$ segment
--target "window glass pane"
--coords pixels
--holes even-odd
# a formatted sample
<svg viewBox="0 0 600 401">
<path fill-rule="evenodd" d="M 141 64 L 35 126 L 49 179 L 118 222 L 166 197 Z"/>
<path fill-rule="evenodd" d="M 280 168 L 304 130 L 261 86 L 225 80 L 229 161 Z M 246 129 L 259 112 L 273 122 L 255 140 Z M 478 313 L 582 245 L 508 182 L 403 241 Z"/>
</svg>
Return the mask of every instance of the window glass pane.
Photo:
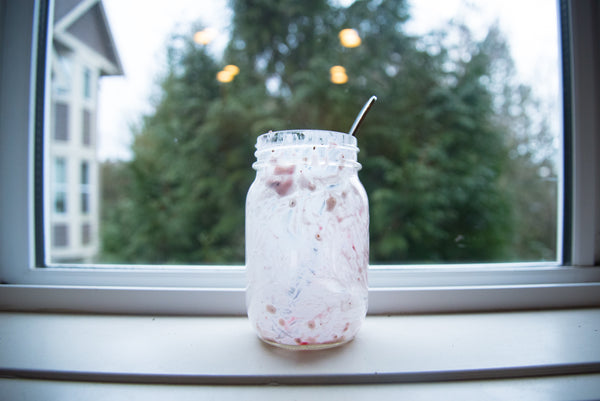
<svg viewBox="0 0 600 401">
<path fill-rule="evenodd" d="M 91 98 L 91 70 L 85 66 L 84 70 L 83 83 L 83 95 L 85 99 L 87 99 Z"/>
<path fill-rule="evenodd" d="M 83 192 L 82 190 L 81 197 L 81 212 L 85 214 L 89 213 L 89 195 L 87 192 Z"/>
<path fill-rule="evenodd" d="M 246 192 L 255 175 L 252 169 L 256 136 L 269 130 L 312 128 L 347 131 L 364 102 L 372 95 L 379 97 L 358 134 L 360 178 L 368 193 L 370 205 L 371 264 L 414 264 L 558 261 L 560 253 L 561 159 L 562 113 L 557 4 L 551 1 L 521 0 L 365 0 L 266 1 L 251 5 L 245 0 L 93 1 L 55 0 L 51 57 L 54 140 L 49 141 L 51 155 L 63 157 L 81 166 L 81 181 L 65 184 L 65 199 L 80 197 L 81 209 L 68 216 L 68 223 L 79 228 L 93 252 L 73 249 L 70 259 L 104 263 L 209 264 L 240 264 L 244 262 L 244 206 Z M 80 127 L 72 136 L 83 140 L 66 143 L 70 127 Z M 57 257 L 50 245 L 50 261 L 67 260 Z"/>
<path fill-rule="evenodd" d="M 82 140 L 84 145 L 89 146 L 91 145 L 91 113 L 89 110 L 85 109 L 83 111 L 82 120 L 83 118 L 82 127 Z"/>
<path fill-rule="evenodd" d="M 88 223 L 84 223 L 81 228 L 81 241 L 83 245 L 87 245 L 91 243 L 91 225 Z"/>
<path fill-rule="evenodd" d="M 61 102 L 57 102 L 53 105 L 54 107 L 54 139 L 58 141 L 67 141 L 69 138 L 69 108 L 67 104 Z"/>
<path fill-rule="evenodd" d="M 66 184 L 67 182 L 67 178 L 66 159 L 63 157 L 57 157 L 55 160 L 55 183 L 58 184 Z"/>
<path fill-rule="evenodd" d="M 72 83 L 72 78 L 71 73 L 72 67 L 69 53 L 65 47 L 59 45 L 55 45 L 52 54 L 52 78 L 53 94 L 58 97 L 63 96 L 67 96 L 71 89 Z"/>
<path fill-rule="evenodd" d="M 84 185 L 88 185 L 89 183 L 89 166 L 88 162 L 85 162 L 85 161 L 81 163 L 81 181 L 82 186 Z"/>
<path fill-rule="evenodd" d="M 66 159 L 63 157 L 57 157 L 54 161 L 54 180 L 52 185 L 54 204 L 54 212 L 58 214 L 63 214 L 67 212 L 67 170 Z"/>
<path fill-rule="evenodd" d="M 68 230 L 68 226 L 65 224 L 54 224 L 53 227 L 53 246 L 57 248 L 62 248 L 68 246 L 69 241 Z"/>
<path fill-rule="evenodd" d="M 66 213 L 67 209 L 67 205 L 66 192 L 63 190 L 56 190 L 54 196 L 54 209 L 56 213 Z"/>
<path fill-rule="evenodd" d="M 89 167 L 89 163 L 85 161 L 81 163 L 81 169 L 80 173 L 81 175 L 80 179 L 81 185 L 81 213 L 86 214 L 90 213 L 90 186 Z"/>
</svg>

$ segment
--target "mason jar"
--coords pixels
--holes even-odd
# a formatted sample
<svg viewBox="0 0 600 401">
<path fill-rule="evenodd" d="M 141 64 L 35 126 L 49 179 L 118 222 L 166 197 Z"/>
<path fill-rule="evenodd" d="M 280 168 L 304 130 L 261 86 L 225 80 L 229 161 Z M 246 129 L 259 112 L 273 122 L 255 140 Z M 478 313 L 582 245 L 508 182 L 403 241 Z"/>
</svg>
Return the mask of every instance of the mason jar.
<svg viewBox="0 0 600 401">
<path fill-rule="evenodd" d="M 355 137 L 346 133 L 318 130 L 290 130 L 265 133 L 257 138 L 254 168 L 257 173 L 246 198 L 246 266 L 247 280 L 246 303 L 249 320 L 261 339 L 270 344 L 291 349 L 316 349 L 332 347 L 348 342 L 354 337 L 366 316 L 368 298 L 369 216 L 367 195 L 357 175 L 361 167 L 357 160 L 358 149 Z"/>
</svg>

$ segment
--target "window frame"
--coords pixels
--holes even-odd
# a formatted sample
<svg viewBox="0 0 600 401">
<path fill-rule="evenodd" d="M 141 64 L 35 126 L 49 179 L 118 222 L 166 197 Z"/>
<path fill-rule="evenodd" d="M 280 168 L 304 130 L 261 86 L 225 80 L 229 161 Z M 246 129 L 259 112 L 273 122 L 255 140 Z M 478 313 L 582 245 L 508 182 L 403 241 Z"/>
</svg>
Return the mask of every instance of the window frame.
<svg viewBox="0 0 600 401">
<path fill-rule="evenodd" d="M 245 278 L 243 266 L 124 266 L 35 267 L 46 265 L 43 244 L 49 225 L 37 231 L 35 223 L 48 216 L 50 202 L 44 202 L 44 189 L 34 185 L 34 180 L 51 179 L 48 173 L 35 168 L 49 152 L 36 152 L 42 145 L 34 132 L 44 128 L 44 141 L 49 140 L 49 88 L 42 92 L 45 82 L 37 77 L 49 77 L 49 64 L 37 62 L 51 39 L 38 25 L 40 18 L 51 18 L 41 0 L 8 1 L 0 0 L 1 13 L 0 58 L 0 114 L 7 117 L 0 119 L 0 279 L 0 310 L 54 310 L 84 312 L 198 314 L 245 314 L 244 299 Z M 594 22 L 599 19 L 598 6 L 591 0 L 561 2 L 561 11 L 569 13 L 571 43 L 565 49 L 570 51 L 563 66 L 565 84 L 566 126 L 565 150 L 565 187 L 572 195 L 565 197 L 565 228 L 563 256 L 564 263 L 538 263 L 402 266 L 370 266 L 369 313 L 412 313 L 594 306 L 600 305 L 600 234 L 600 154 L 599 119 L 595 112 L 600 107 L 597 71 L 600 70 L 600 53 L 594 44 L 600 43 L 600 33 Z M 36 93 L 45 93 L 42 99 Z"/>
</svg>

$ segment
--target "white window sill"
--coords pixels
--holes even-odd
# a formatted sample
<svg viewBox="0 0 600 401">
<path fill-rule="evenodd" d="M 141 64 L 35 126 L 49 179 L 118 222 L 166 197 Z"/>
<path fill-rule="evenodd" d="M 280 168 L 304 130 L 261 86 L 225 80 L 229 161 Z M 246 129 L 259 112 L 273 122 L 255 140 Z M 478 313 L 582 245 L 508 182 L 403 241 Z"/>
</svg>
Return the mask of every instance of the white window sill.
<svg viewBox="0 0 600 401">
<path fill-rule="evenodd" d="M 200 394 L 222 399 L 290 397 L 292 389 L 299 399 L 326 396 L 340 399 L 419 394 L 445 398 L 481 398 L 481 390 L 510 399 L 561 398 L 597 398 L 600 390 L 600 308 L 590 309 L 464 314 L 385 316 L 370 316 L 354 341 L 340 348 L 314 352 L 290 352 L 264 345 L 258 340 L 245 317 L 126 316 L 24 313 L 0 312 L 0 392 L 16 396 L 11 399 L 66 399 L 77 393 L 77 399 L 91 400 L 119 395 L 137 396 L 146 399 L 196 399 Z M 326 387 L 325 384 L 360 385 Z M 256 386 L 274 384 L 286 386 Z"/>
</svg>

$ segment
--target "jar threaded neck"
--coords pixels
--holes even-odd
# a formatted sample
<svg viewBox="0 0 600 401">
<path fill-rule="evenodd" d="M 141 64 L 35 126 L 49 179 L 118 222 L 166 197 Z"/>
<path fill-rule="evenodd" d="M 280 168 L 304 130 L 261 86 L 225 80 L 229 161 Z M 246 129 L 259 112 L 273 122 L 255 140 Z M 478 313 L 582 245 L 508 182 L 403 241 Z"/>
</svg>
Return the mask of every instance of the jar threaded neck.
<svg viewBox="0 0 600 401">
<path fill-rule="evenodd" d="M 287 130 L 285 131 L 273 131 L 260 135 L 257 139 L 255 156 L 257 160 L 252 166 L 257 169 L 270 164 L 296 164 L 330 166 L 340 166 L 360 169 L 361 165 L 357 160 L 358 148 L 356 138 L 345 133 L 322 130 Z"/>
</svg>

